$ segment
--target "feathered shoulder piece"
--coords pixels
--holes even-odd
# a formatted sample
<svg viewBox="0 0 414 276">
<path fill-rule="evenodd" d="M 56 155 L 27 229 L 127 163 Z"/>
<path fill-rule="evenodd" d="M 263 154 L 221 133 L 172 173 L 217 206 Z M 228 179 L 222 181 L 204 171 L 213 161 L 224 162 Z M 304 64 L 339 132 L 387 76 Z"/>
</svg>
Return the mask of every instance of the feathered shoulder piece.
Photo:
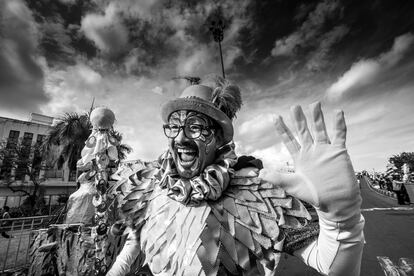
<svg viewBox="0 0 414 276">
<path fill-rule="evenodd" d="M 262 166 L 261 161 L 250 157 L 243 157 L 242 163 L 235 172 L 227 190 L 225 190 L 220 200 L 209 202 L 211 213 L 206 222 L 206 226 L 200 236 L 201 244 L 197 252 L 198 257 L 204 268 L 213 268 L 205 270 L 206 275 L 222 275 L 211 273 L 222 269 L 230 275 L 240 275 L 256 269 L 260 272 L 273 271 L 277 265 L 282 252 L 294 247 L 300 248 L 317 237 L 318 229 L 314 227 L 310 228 L 308 224 L 311 217 L 302 202 L 286 194 L 284 190 L 260 179 L 259 172 Z M 298 237 L 297 233 L 307 234 L 307 240 L 301 240 L 299 245 L 288 237 Z M 289 243 L 289 248 L 286 247 L 285 242 Z"/>
<path fill-rule="evenodd" d="M 153 177 L 158 171 L 158 164 L 155 162 L 145 162 L 138 160 L 137 161 L 125 162 L 120 165 L 117 172 L 112 175 L 112 179 L 117 180 L 116 184 L 112 186 L 110 192 L 116 195 L 116 199 L 120 207 L 121 215 L 126 221 L 128 225 L 138 227 L 143 223 L 146 206 L 154 187 Z"/>
</svg>

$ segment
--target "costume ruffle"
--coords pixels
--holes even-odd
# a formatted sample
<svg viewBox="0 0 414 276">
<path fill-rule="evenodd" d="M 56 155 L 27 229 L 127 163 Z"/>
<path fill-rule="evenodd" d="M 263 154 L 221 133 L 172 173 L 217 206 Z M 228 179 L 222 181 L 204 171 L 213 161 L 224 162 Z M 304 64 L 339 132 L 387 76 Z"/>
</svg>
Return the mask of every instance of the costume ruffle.
<svg viewBox="0 0 414 276">
<path fill-rule="evenodd" d="M 235 146 L 233 142 L 232 142 L 220 148 L 217 153 L 217 157 L 213 165 L 207 166 L 199 176 L 192 179 L 182 179 L 178 174 L 171 154 L 168 150 L 161 158 L 161 168 L 159 176 L 161 188 L 168 189 L 168 196 L 177 201 L 187 205 L 196 206 L 205 200 L 216 200 L 220 198 L 223 192 L 227 187 L 231 177 L 233 170 L 231 167 L 237 163 L 237 157 L 234 150 Z"/>
</svg>

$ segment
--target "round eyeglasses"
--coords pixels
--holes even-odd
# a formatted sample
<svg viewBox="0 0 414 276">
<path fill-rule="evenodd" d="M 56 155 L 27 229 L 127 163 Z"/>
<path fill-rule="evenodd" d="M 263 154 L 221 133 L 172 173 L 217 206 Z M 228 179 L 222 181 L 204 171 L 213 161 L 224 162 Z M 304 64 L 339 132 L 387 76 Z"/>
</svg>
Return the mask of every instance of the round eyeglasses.
<svg viewBox="0 0 414 276">
<path fill-rule="evenodd" d="M 216 127 L 212 126 L 207 126 L 196 124 L 176 125 L 178 124 L 165 124 L 163 125 L 164 133 L 168 138 L 176 138 L 181 130 L 182 129 L 184 130 L 184 134 L 187 138 L 192 139 L 196 139 L 200 137 L 203 131 L 210 131 Z"/>
</svg>

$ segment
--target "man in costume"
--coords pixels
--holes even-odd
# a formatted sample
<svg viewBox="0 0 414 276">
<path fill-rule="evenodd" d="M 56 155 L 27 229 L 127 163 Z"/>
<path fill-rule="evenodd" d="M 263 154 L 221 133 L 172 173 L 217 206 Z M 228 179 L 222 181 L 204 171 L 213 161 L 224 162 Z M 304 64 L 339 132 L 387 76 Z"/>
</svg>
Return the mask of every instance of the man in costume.
<svg viewBox="0 0 414 276">
<path fill-rule="evenodd" d="M 283 174 L 273 172 L 266 174 L 266 181 L 258 177 L 263 163 L 252 157 L 237 157 L 234 151 L 232 120 L 241 106 L 241 95 L 238 87 L 223 81 L 218 85 L 212 87 L 205 85 L 193 85 L 186 88 L 180 97 L 162 105 L 163 128 L 169 144 L 169 150 L 160 157 L 158 170 L 152 178 L 136 185 L 125 198 L 122 209 L 127 215 L 130 224 L 128 238 L 121 252 L 107 275 L 126 275 L 135 261 L 140 258 L 153 275 L 273 275 L 282 252 L 293 254 L 324 275 L 359 275 L 364 239 L 363 231 L 364 221 L 360 211 L 361 199 L 360 192 L 351 162 L 345 146 L 346 127 L 342 110 L 336 113 L 332 140 L 328 137 L 321 108 L 319 103 L 311 105 L 313 136 L 309 130 L 305 116 L 300 106 L 292 107 L 292 113 L 299 140 L 296 139 L 280 117 L 275 122 L 276 129 L 293 158 L 295 162 L 295 173 Z M 301 200 L 314 206 L 319 219 L 317 225 L 308 222 L 311 218 Z"/>
</svg>

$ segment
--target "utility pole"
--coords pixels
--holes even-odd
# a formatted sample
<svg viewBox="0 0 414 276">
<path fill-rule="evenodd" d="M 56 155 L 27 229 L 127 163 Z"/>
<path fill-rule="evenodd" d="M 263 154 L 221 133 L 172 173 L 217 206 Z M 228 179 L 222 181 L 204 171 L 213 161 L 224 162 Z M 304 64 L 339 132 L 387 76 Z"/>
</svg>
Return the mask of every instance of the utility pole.
<svg viewBox="0 0 414 276">
<path fill-rule="evenodd" d="M 220 56 L 222 71 L 222 75 L 225 80 L 225 74 L 223 60 L 222 52 L 221 43 L 224 37 L 223 31 L 225 27 L 225 25 L 222 19 L 218 18 L 218 20 L 216 21 L 211 21 L 211 24 L 209 29 L 213 36 L 214 40 L 214 41 L 218 43 Z"/>
</svg>

